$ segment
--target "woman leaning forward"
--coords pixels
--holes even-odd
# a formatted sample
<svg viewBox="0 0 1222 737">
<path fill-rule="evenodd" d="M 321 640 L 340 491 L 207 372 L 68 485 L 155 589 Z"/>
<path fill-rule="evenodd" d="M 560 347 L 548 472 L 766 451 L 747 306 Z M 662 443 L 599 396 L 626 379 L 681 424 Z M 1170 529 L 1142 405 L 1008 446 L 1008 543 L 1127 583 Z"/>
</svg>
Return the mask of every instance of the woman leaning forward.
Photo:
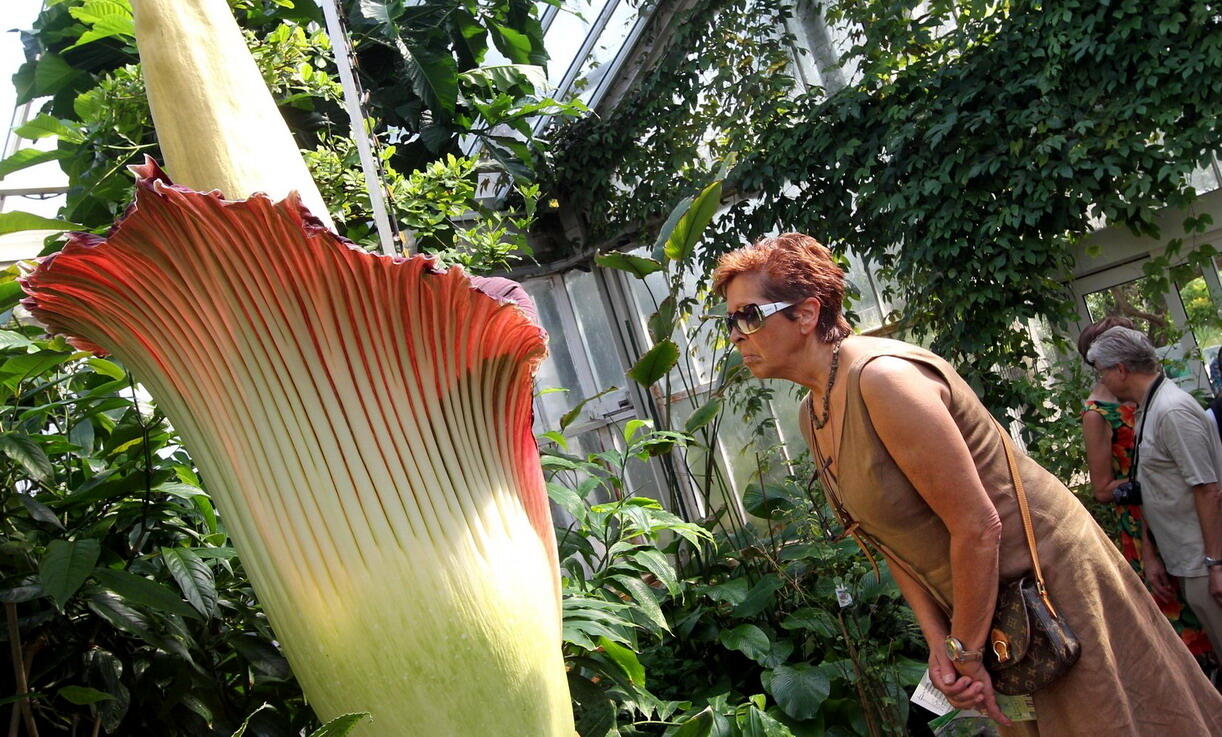
<svg viewBox="0 0 1222 737">
<path fill-rule="evenodd" d="M 967 384 L 946 361 L 923 349 L 898 341 L 853 335 L 841 312 L 845 279 L 827 250 L 810 237 L 791 232 L 723 255 L 714 274 L 714 289 L 727 300 L 731 340 L 755 377 L 788 379 L 811 390 L 799 413 L 807 441 L 838 497 L 832 501 L 887 553 L 891 570 L 928 643 L 931 679 L 956 707 L 981 709 L 1002 724 L 1003 734 L 1051 737 L 1222 737 L 1222 698 L 1201 672 L 1130 566 L 1066 486 L 1027 456 L 1017 453 L 1019 472 L 1029 500 L 1040 561 L 1052 600 L 1081 641 L 1082 657 L 1063 677 L 1033 694 L 1037 720 L 1011 725 L 998 709 L 990 677 L 977 656 L 988 636 L 999 584 L 1030 573 L 1032 566 L 1003 445 L 1011 443 Z"/>
</svg>

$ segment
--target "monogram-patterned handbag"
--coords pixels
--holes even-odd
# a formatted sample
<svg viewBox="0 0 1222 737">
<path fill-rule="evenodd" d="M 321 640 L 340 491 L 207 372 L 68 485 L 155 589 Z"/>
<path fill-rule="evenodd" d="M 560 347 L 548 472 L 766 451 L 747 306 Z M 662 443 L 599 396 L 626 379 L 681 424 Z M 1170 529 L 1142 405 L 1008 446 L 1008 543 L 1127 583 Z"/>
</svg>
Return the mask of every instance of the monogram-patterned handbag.
<svg viewBox="0 0 1222 737">
<path fill-rule="evenodd" d="M 1026 495 L 1013 452 L 1003 436 L 1003 442 L 1028 545 L 1033 562 L 1033 575 L 1004 583 L 1000 586 L 984 662 L 997 692 L 1009 695 L 1030 694 L 1043 688 L 1057 679 L 1080 658 L 1081 644 L 1064 619 L 1058 614 L 1047 593 L 1041 569 Z"/>
</svg>

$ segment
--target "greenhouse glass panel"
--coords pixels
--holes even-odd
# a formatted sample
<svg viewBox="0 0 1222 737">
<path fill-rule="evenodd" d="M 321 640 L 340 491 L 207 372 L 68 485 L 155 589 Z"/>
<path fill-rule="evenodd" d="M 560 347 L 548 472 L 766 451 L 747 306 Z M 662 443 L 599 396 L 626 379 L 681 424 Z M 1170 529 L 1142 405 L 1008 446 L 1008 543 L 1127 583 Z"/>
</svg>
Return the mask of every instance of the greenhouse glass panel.
<svg viewBox="0 0 1222 737">
<path fill-rule="evenodd" d="M 545 43 L 549 56 L 547 67 L 547 77 L 550 84 L 558 86 L 575 60 L 600 13 L 607 3 L 617 0 L 566 0 L 556 13 L 547 30 L 545 37 Z"/>
<path fill-rule="evenodd" d="M 594 96 L 606 77 L 616 66 L 613 62 L 631 33 L 639 18 L 636 7 L 627 2 L 619 2 L 586 59 L 582 62 L 581 70 L 572 87 L 573 92 L 588 104 L 592 103 Z"/>
<path fill-rule="evenodd" d="M 770 405 L 776 424 L 776 430 L 784 447 L 785 455 L 790 459 L 795 459 L 808 450 L 799 426 L 799 408 L 807 393 L 805 388 L 797 384 L 781 380 L 764 380 L 764 384 L 772 388 L 774 393 Z"/>
<path fill-rule="evenodd" d="M 875 289 L 865 261 L 855 253 L 848 253 L 849 267 L 846 277 L 853 291 L 857 293 L 855 297 L 846 293 L 846 306 L 855 314 L 854 327 L 859 333 L 882 327 L 885 307 Z M 848 304 L 851 298 L 852 304 Z"/>
<path fill-rule="evenodd" d="M 570 271 L 564 275 L 565 286 L 575 314 L 583 344 L 590 363 L 597 391 L 601 391 L 612 386 L 625 387 L 625 370 L 615 344 L 612 331 L 608 328 L 612 323 L 612 317 L 607 314 L 603 301 L 599 298 L 599 289 L 596 278 L 592 272 Z"/>
<path fill-rule="evenodd" d="M 560 418 L 583 398 L 583 388 L 568 341 L 555 338 L 568 334 L 557 297 L 564 297 L 563 293 L 557 296 L 554 282 L 550 280 L 537 280 L 523 285 L 536 304 L 540 320 L 544 328 L 552 338 L 549 342 L 549 354 L 539 367 L 536 378 L 537 400 L 536 429 L 545 431 L 558 428 Z M 566 391 L 552 391 L 559 388 Z"/>
</svg>

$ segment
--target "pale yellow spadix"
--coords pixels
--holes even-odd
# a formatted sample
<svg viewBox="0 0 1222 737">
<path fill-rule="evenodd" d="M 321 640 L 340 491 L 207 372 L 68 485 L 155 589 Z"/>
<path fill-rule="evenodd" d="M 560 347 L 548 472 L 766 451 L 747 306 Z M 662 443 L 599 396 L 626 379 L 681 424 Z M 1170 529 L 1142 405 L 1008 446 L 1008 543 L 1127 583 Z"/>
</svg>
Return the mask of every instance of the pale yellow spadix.
<svg viewBox="0 0 1222 737">
<path fill-rule="evenodd" d="M 293 138 L 266 85 L 225 0 L 132 0 L 137 40 L 147 94 L 167 172 L 175 182 L 199 191 L 219 190 L 227 199 L 241 199 L 260 191 L 279 201 L 295 189 L 308 209 L 328 227 L 333 227 L 328 211 Z"/>
</svg>

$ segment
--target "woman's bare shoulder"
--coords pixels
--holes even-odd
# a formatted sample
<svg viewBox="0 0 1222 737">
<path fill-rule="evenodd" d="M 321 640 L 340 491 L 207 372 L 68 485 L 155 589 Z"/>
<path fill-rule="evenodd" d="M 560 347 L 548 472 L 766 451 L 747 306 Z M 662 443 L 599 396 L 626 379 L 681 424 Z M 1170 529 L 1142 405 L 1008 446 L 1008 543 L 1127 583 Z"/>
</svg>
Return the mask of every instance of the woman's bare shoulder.
<svg viewBox="0 0 1222 737">
<path fill-rule="evenodd" d="M 932 385 L 946 386 L 946 382 L 936 372 L 922 364 L 898 356 L 882 355 L 873 359 L 860 370 L 859 383 L 864 398 L 892 398 L 909 394 L 928 392 Z"/>
<path fill-rule="evenodd" d="M 1119 404 L 1120 400 L 1102 384 L 1098 383 L 1092 389 L 1086 400 L 1089 402 L 1104 402 L 1108 403 Z"/>
</svg>

